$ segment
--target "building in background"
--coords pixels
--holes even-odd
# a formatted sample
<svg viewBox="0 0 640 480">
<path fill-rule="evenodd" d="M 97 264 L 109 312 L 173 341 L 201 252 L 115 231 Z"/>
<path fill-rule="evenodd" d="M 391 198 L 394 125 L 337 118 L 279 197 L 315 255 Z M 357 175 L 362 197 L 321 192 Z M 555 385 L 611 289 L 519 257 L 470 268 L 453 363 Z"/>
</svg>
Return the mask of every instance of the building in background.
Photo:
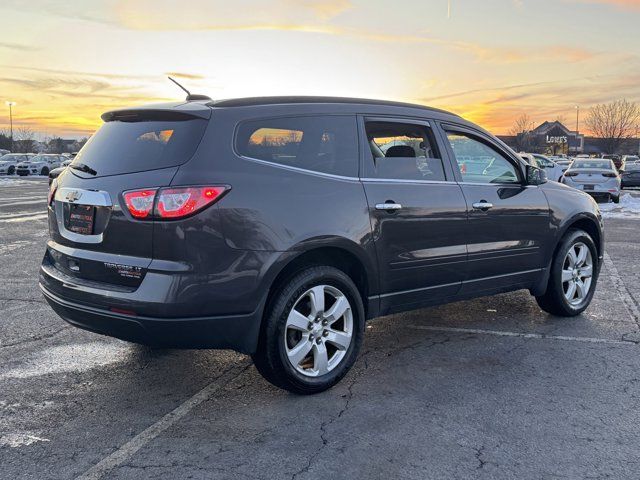
<svg viewBox="0 0 640 480">
<path fill-rule="evenodd" d="M 514 136 L 499 136 L 499 138 L 517 151 L 523 151 L 555 155 L 560 154 L 574 155 L 585 152 L 586 144 L 585 146 L 586 137 L 578 132 L 570 130 L 559 121 L 546 121 L 529 132 L 524 132 Z"/>
<path fill-rule="evenodd" d="M 553 155 L 564 154 L 568 155 L 587 154 L 594 156 L 613 153 L 622 155 L 626 154 L 635 155 L 640 154 L 640 138 L 633 138 L 623 141 L 617 152 L 607 152 L 603 144 L 603 139 L 586 136 L 575 131 L 571 131 L 559 121 L 546 121 L 529 132 L 524 132 L 515 136 L 511 135 L 503 135 L 498 137 L 517 152 L 521 151 Z"/>
</svg>

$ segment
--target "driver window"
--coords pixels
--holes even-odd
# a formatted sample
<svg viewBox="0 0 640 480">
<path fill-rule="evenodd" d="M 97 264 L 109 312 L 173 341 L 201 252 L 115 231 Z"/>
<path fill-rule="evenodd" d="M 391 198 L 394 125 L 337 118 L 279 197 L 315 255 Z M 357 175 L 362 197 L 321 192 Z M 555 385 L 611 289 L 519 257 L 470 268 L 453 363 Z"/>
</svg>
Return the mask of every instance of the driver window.
<svg viewBox="0 0 640 480">
<path fill-rule="evenodd" d="M 365 123 L 366 134 L 375 168 L 376 176 L 382 178 L 407 180 L 446 181 L 443 165 L 431 129 L 427 126 L 418 124 L 370 121 Z"/>
<path fill-rule="evenodd" d="M 515 166 L 508 160 L 495 150 L 484 143 L 474 138 L 463 133 L 459 133 L 447 132 L 447 136 L 454 154 L 463 181 L 471 183 L 519 183 L 519 178 Z"/>
</svg>

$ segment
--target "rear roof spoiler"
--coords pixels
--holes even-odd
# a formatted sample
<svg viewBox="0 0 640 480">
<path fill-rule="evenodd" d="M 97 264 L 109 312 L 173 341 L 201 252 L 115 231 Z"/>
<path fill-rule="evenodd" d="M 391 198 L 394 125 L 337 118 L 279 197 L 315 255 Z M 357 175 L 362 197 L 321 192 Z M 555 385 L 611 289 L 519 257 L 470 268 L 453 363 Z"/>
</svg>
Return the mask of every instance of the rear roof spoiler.
<svg viewBox="0 0 640 480">
<path fill-rule="evenodd" d="M 211 118 L 212 108 L 202 103 L 194 102 L 180 103 L 156 104 L 140 107 L 120 109 L 107 112 L 100 116 L 104 122 L 117 121 L 128 121 L 171 120 L 176 121 L 194 119 L 207 119 Z"/>
</svg>

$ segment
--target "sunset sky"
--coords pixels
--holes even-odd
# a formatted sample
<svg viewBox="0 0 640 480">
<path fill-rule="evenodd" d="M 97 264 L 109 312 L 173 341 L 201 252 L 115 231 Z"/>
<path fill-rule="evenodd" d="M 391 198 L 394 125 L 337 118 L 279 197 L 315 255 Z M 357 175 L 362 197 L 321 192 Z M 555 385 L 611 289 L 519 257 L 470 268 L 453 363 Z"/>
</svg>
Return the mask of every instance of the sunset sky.
<svg viewBox="0 0 640 480">
<path fill-rule="evenodd" d="M 564 117 L 569 128 L 575 128 L 575 104 L 580 105 L 583 119 L 591 105 L 623 98 L 640 102 L 640 0 L 451 0 L 450 11 L 447 0 L 281 0 L 266 1 L 168 0 L 1 0 L 0 5 L 0 130 L 9 126 L 7 100 L 15 101 L 14 125 L 28 125 L 43 136 L 77 137 L 89 134 L 101 123 L 99 114 L 111 108 L 184 98 L 182 92 L 165 79 L 168 73 L 180 78 L 191 90 L 217 98 L 289 94 L 355 96 L 415 102 L 452 110 L 498 134 L 508 132 L 515 117 L 526 112 L 537 122 Z"/>
</svg>

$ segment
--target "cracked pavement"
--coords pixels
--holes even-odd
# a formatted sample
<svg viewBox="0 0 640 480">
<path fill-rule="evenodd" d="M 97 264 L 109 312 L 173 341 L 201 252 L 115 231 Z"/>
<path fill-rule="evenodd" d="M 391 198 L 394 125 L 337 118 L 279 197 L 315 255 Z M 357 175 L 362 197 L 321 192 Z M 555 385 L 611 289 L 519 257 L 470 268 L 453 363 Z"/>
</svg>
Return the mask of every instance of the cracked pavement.
<svg viewBox="0 0 640 480">
<path fill-rule="evenodd" d="M 363 350 L 352 371 L 333 390 L 310 397 L 293 396 L 266 383 L 244 355 L 226 351 L 154 350 L 81 331 L 63 323 L 44 302 L 36 286 L 38 267 L 46 239 L 46 221 L 38 217 L 18 222 L 0 221 L 0 262 L 3 279 L 0 296 L 0 479 L 45 479 L 101 478 L 114 479 L 188 478 L 201 479 L 345 478 L 460 479 L 637 478 L 640 459 L 640 348 L 639 311 L 640 220 L 616 219 L 606 220 L 608 256 L 592 306 L 580 318 L 564 319 L 543 314 L 527 292 L 522 291 L 376 319 L 368 324 Z M 18 186 L 0 186 L 0 214 L 38 215 L 44 209 L 46 184 L 39 179 Z M 42 204 L 16 205 L 15 197 L 43 198 Z M 604 344 L 579 339 L 610 339 Z"/>
</svg>

